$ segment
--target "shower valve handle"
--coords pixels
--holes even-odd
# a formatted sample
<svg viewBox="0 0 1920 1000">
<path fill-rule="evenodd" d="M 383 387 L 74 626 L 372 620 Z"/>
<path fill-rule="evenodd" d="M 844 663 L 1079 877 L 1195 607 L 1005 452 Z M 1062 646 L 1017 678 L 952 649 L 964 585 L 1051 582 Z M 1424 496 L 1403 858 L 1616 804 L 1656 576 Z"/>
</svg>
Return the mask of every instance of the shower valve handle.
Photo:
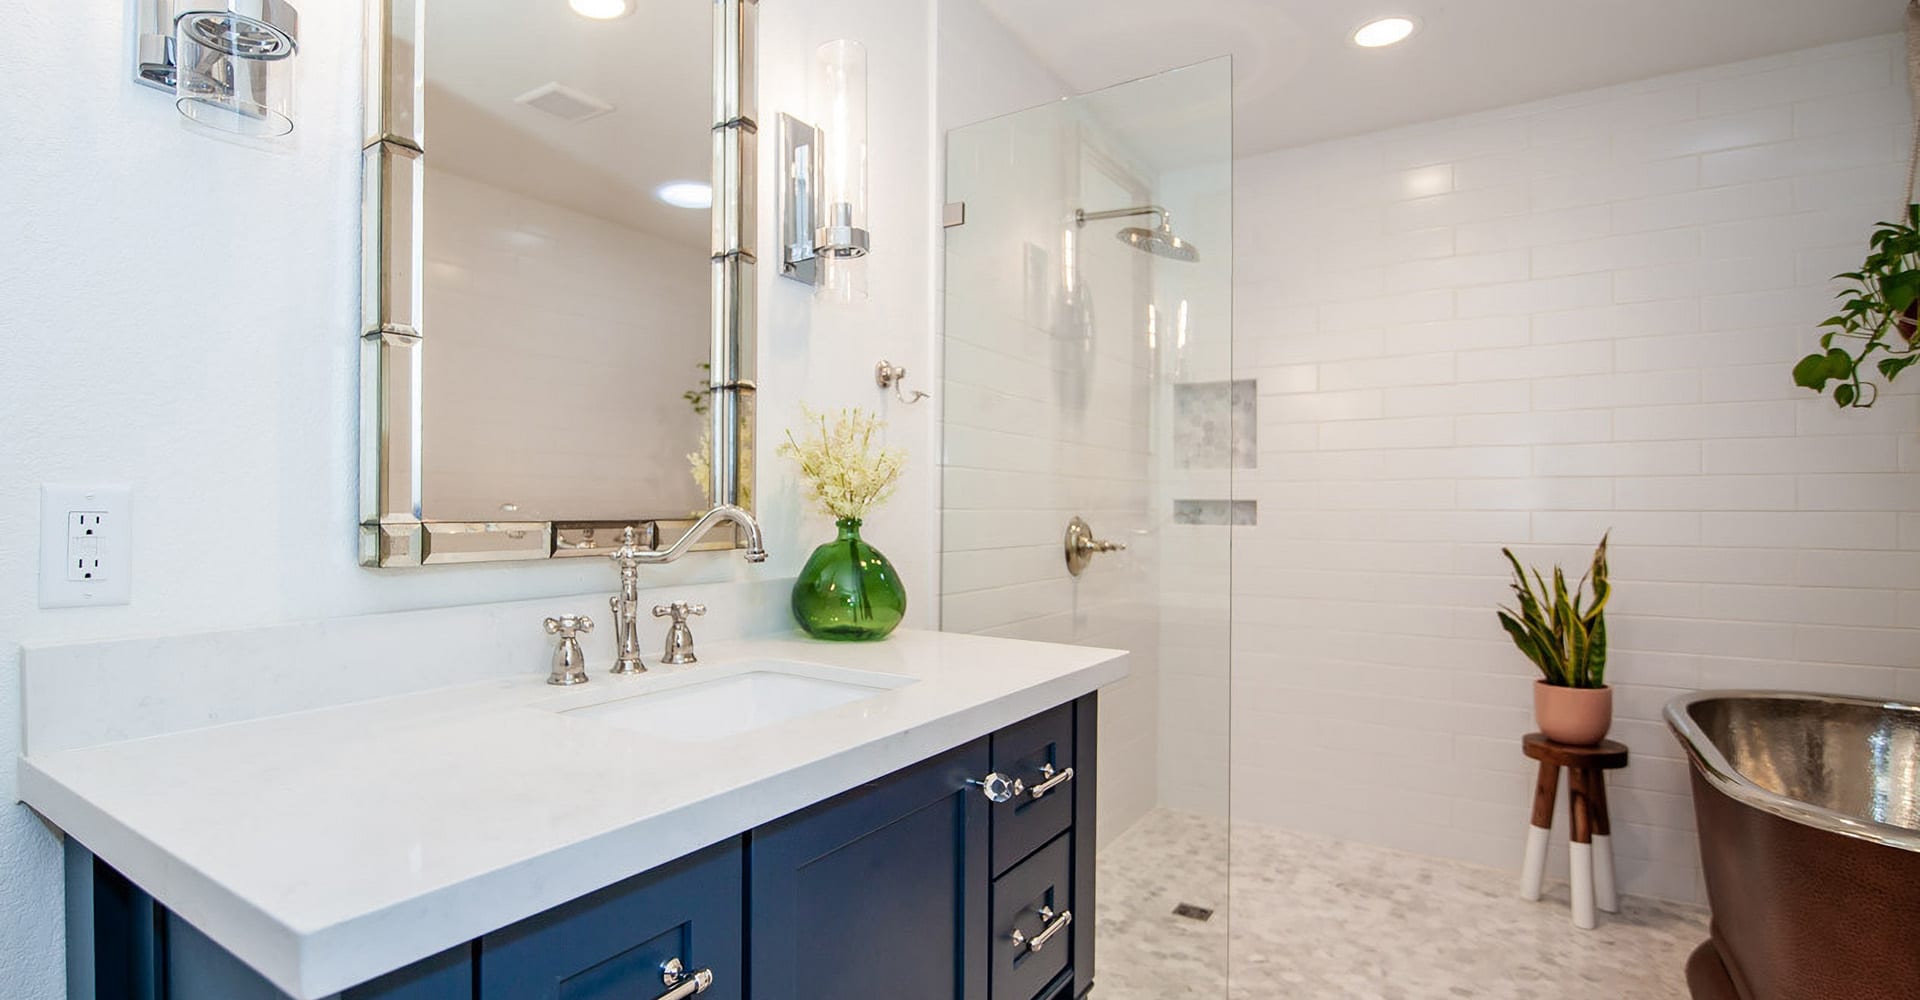
<svg viewBox="0 0 1920 1000">
<path fill-rule="evenodd" d="M 1069 524 L 1065 540 L 1065 554 L 1068 571 L 1075 577 L 1080 576 L 1091 562 L 1094 555 L 1126 550 L 1126 544 L 1101 540 L 1095 537 L 1093 530 L 1082 518 L 1076 516 Z"/>
</svg>

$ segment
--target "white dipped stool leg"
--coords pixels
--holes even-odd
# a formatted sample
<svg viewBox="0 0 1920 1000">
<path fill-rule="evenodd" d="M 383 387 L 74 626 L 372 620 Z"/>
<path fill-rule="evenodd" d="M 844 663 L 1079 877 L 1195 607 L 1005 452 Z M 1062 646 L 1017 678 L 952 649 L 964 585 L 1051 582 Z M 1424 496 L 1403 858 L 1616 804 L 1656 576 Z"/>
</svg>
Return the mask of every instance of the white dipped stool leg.
<svg viewBox="0 0 1920 1000">
<path fill-rule="evenodd" d="M 1611 913 L 1619 913 L 1619 903 L 1615 882 L 1614 859 L 1610 835 L 1595 833 L 1592 842 L 1594 897 L 1597 906 L 1600 910 Z"/>
<path fill-rule="evenodd" d="M 1593 844 L 1573 843 L 1570 847 L 1571 906 L 1574 926 L 1587 931 L 1596 927 L 1594 888 Z"/>
<path fill-rule="evenodd" d="M 1530 901 L 1538 901 L 1542 893 L 1549 840 L 1559 777 L 1559 766 L 1543 762 L 1539 766 L 1523 863 L 1520 892 L 1521 897 Z"/>
<path fill-rule="evenodd" d="M 1537 901 L 1541 898 L 1548 850 L 1550 830 L 1539 826 L 1529 825 L 1522 874 L 1520 895 L 1524 900 Z"/>
</svg>

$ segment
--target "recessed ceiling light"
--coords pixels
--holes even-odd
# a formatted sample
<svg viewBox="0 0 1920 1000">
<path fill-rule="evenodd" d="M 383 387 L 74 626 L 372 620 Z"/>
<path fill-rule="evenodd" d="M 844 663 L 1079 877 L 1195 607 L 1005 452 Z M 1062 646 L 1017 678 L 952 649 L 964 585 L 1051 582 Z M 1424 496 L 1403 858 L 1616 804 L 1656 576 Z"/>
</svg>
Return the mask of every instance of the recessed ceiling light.
<svg viewBox="0 0 1920 1000">
<path fill-rule="evenodd" d="M 626 16 L 634 10 L 633 0 L 569 0 L 571 8 L 579 15 L 596 20 L 608 20 Z"/>
<path fill-rule="evenodd" d="M 1394 45 L 1405 40 L 1415 32 L 1416 24 L 1412 19 L 1405 17 L 1389 17 L 1370 22 L 1357 29 L 1352 36 L 1355 44 L 1365 48 L 1377 48 Z"/>
<path fill-rule="evenodd" d="M 704 182 L 684 181 L 675 181 L 663 185 L 656 190 L 656 197 L 667 204 L 677 207 L 691 209 L 709 209 L 712 203 L 712 190 L 710 185 Z"/>
</svg>

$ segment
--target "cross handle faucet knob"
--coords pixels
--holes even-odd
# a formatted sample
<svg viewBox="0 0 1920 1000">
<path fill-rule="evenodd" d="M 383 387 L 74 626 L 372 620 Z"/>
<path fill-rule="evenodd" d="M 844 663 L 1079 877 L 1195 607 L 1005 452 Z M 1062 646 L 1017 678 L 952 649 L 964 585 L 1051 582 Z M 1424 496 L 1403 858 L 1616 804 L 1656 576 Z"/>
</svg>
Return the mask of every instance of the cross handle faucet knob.
<svg viewBox="0 0 1920 1000">
<path fill-rule="evenodd" d="M 577 638 L 579 634 L 591 633 L 594 627 L 592 619 L 583 615 L 563 615 L 544 619 L 543 623 L 546 633 L 559 636 L 559 642 L 554 651 L 548 683 L 559 686 L 569 686 L 588 682 L 584 664 L 584 655 Z"/>
<path fill-rule="evenodd" d="M 690 604 L 686 602 L 674 602 L 670 604 L 654 606 L 653 613 L 655 617 L 671 617 L 672 621 L 666 640 L 661 662 L 674 665 L 697 663 L 692 632 L 687 623 L 688 615 L 703 616 L 707 611 L 705 604 Z"/>
</svg>

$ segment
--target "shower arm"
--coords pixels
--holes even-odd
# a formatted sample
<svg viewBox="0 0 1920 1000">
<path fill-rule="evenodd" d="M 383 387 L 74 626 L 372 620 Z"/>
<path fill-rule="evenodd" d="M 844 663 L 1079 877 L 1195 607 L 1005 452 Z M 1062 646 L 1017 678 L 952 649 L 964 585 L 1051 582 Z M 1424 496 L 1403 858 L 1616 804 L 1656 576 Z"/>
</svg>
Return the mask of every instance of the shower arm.
<svg viewBox="0 0 1920 1000">
<path fill-rule="evenodd" d="M 1155 205 L 1146 205 L 1137 207 L 1088 213 L 1084 210 L 1076 210 L 1075 215 L 1076 226 L 1083 227 L 1089 222 L 1153 214 L 1159 217 L 1160 225 L 1164 228 L 1170 228 L 1170 213 L 1162 207 Z"/>
</svg>

